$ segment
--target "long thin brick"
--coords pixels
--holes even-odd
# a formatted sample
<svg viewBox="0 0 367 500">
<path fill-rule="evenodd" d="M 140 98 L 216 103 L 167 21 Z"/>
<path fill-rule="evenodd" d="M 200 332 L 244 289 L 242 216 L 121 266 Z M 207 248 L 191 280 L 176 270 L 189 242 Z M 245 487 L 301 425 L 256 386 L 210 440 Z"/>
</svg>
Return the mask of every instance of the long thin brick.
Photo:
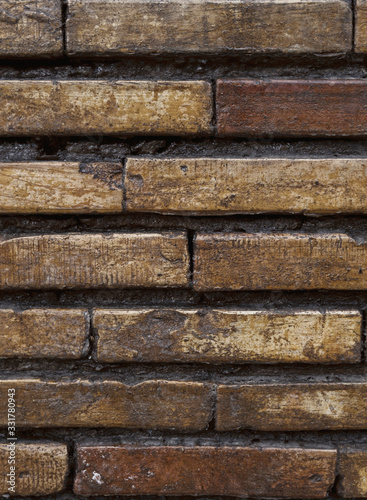
<svg viewBox="0 0 367 500">
<path fill-rule="evenodd" d="M 88 134 L 121 135 L 138 134 L 153 135 L 198 135 L 207 134 L 211 131 L 212 101 L 210 84 L 202 81 L 114 81 L 116 82 L 87 80 L 81 81 L 68 81 L 2 80 L 0 84 L 0 135 L 7 136 L 60 135 L 83 135 Z"/>
<path fill-rule="evenodd" d="M 356 12 L 355 21 L 355 51 L 358 53 L 367 53 L 367 0 L 356 0 L 355 8 Z"/>
<path fill-rule="evenodd" d="M 286 362 L 329 363 L 355 363 L 361 361 L 361 314 L 357 311 L 332 311 L 324 312 L 312 311 L 292 312 L 270 311 L 250 311 L 222 309 L 192 309 L 146 308 L 144 309 L 96 309 L 93 314 L 93 324 L 97 339 L 97 359 L 102 362 L 186 362 L 231 363 L 261 362 L 265 363 Z"/>
<path fill-rule="evenodd" d="M 0 288 L 26 288 L 35 289 L 149 287 L 185 287 L 188 283 L 189 260 L 185 232 L 163 232 L 157 233 L 84 234 L 50 235 L 20 237 L 0 242 Z"/>
<path fill-rule="evenodd" d="M 367 384 L 363 382 L 357 383 L 305 383 L 289 384 L 281 383 L 232 385 L 219 385 L 218 390 L 216 429 L 220 431 L 226 431 L 238 429 L 250 429 L 272 431 L 341 430 L 367 429 Z"/>
<path fill-rule="evenodd" d="M 10 309 L 0 309 L 0 323 L 1 327 L 0 344 L 0 358 L 10 358 L 14 357 L 29 358 L 51 358 L 74 359 L 81 358 L 88 345 L 89 327 L 89 315 L 87 310 L 83 309 L 29 309 L 21 312 Z"/>
<path fill-rule="evenodd" d="M 219 80 L 217 87 L 217 125 L 219 134 L 225 136 L 308 137 L 361 137 L 367 135 L 367 103 L 366 99 L 367 85 L 366 80 L 350 79 L 337 79 L 333 80 Z"/>
<path fill-rule="evenodd" d="M 121 212 L 122 206 L 122 165 L 117 163 L 79 163 L 57 162 L 40 162 L 36 163 L 0 163 L 0 212 L 5 214 L 12 213 L 20 214 L 39 213 L 108 213 Z"/>
<path fill-rule="evenodd" d="M 263 52 L 310 53 L 345 52 L 351 50 L 352 30 L 352 16 L 350 4 L 340 0 L 292 0 L 286 3 L 259 0 L 238 2 L 221 0 L 213 1 L 186 0 L 161 2 L 157 0 L 68 0 L 68 16 L 66 26 L 68 54 L 111 55 L 137 53 L 149 54 L 156 53 L 178 53 Z"/>
<path fill-rule="evenodd" d="M 128 158 L 126 166 L 125 191 L 126 210 L 136 212 L 155 212 L 159 213 L 198 214 L 254 213 L 267 212 L 297 212 L 317 214 L 367 212 L 367 198 L 364 187 L 367 159 L 279 159 L 273 158 L 255 159 L 204 158 Z"/>
<path fill-rule="evenodd" d="M 339 458 L 339 470 L 340 480 L 338 483 L 338 494 L 343 498 L 367 498 L 367 448 L 362 446 L 357 447 L 355 446 L 347 446 L 341 450 Z"/>
<path fill-rule="evenodd" d="M 55 494 L 61 492 L 66 486 L 68 470 L 68 456 L 67 445 L 59 443 L 39 441 L 40 442 L 22 441 L 17 441 L 15 444 L 15 452 L 13 447 L 9 447 L 10 442 L 4 442 L 0 443 L 0 495 L 32 496 L 49 495 Z M 7 398 L 2 400 L 7 402 Z"/>
<path fill-rule="evenodd" d="M 66 427 L 94 427 L 109 428 L 113 427 L 195 431 L 204 430 L 209 424 L 212 408 L 212 385 L 197 382 L 183 381 L 150 380 L 134 385 L 128 385 L 116 380 L 92 381 L 81 379 L 73 381 L 59 380 L 48 381 L 32 378 L 27 379 L 13 379 L 0 381 L 0 400 L 6 402 L 8 397 L 8 389 L 15 389 L 16 409 L 16 423 L 18 427 L 30 428 L 35 427 L 51 428 Z M 0 409 L 0 427 L 6 427 L 8 420 L 7 408 L 4 403 Z"/>
<path fill-rule="evenodd" d="M 88 446 L 77 446 L 77 470 L 74 488 L 76 494 L 85 496 L 94 495 L 190 495 L 194 496 L 209 495 L 219 495 L 241 497 L 324 498 L 334 481 L 336 461 L 336 450 L 268 447 L 258 448 L 237 447 L 189 446 L 128 446 L 124 445 L 106 446 L 96 444 Z"/>
<path fill-rule="evenodd" d="M 195 257 L 194 268 L 194 286 L 197 291 L 212 290 L 282 290 L 310 289 L 359 290 L 367 289 L 367 243 L 359 242 L 344 234 L 262 234 L 228 233 L 200 234 L 196 238 L 194 252 Z"/>
<path fill-rule="evenodd" d="M 0 0 L 0 57 L 53 57 L 62 55 L 63 47 L 62 18 L 62 0 Z"/>
</svg>

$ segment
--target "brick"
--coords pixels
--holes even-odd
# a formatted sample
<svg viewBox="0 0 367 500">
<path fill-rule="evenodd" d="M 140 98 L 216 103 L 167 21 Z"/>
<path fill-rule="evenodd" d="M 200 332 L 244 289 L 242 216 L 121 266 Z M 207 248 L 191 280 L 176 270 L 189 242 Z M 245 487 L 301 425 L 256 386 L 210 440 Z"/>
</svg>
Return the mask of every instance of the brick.
<svg viewBox="0 0 367 500">
<path fill-rule="evenodd" d="M 163 495 L 187 496 L 218 495 L 241 497 L 324 498 L 334 481 L 336 461 L 336 450 L 267 447 L 257 448 L 224 446 L 220 447 L 208 446 L 136 446 L 116 445 L 103 446 L 97 445 L 77 446 L 77 471 L 74 487 L 75 494 L 84 496 L 95 495 Z"/>
<path fill-rule="evenodd" d="M 263 212 L 297 212 L 317 214 L 367 212 L 367 199 L 364 187 L 367 164 L 367 159 L 282 159 L 278 158 L 244 159 L 214 158 L 128 158 L 126 168 L 125 188 L 126 194 L 125 201 L 127 211 L 190 214 L 258 213 Z"/>
<path fill-rule="evenodd" d="M 0 0 L 0 57 L 26 57 L 61 56 L 63 51 L 62 16 L 61 0 Z"/>
<path fill-rule="evenodd" d="M 40 213 L 50 214 L 59 213 L 110 213 L 121 212 L 122 206 L 122 165 L 117 163 L 89 163 L 44 162 L 40 163 L 0 163 L 0 213 L 15 213 L 19 214 Z"/>
<path fill-rule="evenodd" d="M 367 81 L 355 79 L 321 80 L 285 80 L 219 80 L 217 86 L 217 124 L 219 134 L 225 136 L 308 137 L 361 137 L 367 135 L 367 124 L 366 103 Z"/>
<path fill-rule="evenodd" d="M 189 260 L 185 232 L 163 232 L 159 233 L 82 234 L 49 235 L 22 237 L 6 240 L 0 243 L 0 289 L 20 288 L 37 289 L 145 287 L 185 287 L 188 283 Z"/>
<path fill-rule="evenodd" d="M 344 498 L 367 498 L 367 448 L 357 448 L 349 446 L 341 450 L 339 457 L 339 468 L 340 480 L 338 483 L 338 494 Z"/>
<path fill-rule="evenodd" d="M 232 233 L 199 234 L 196 238 L 194 252 L 194 288 L 199 291 L 210 290 L 284 290 L 309 289 L 359 290 L 367 289 L 367 246 L 365 242 L 360 243 L 345 234 L 256 234 Z"/>
<path fill-rule="evenodd" d="M 331 0 L 308 1 L 292 0 L 285 4 L 271 1 L 199 1 L 185 0 L 164 2 L 147 0 L 68 0 L 67 37 L 67 50 L 69 54 L 110 55 L 137 53 L 149 54 L 156 53 L 177 53 L 264 52 L 275 52 L 282 51 L 287 53 L 330 52 L 336 53 L 350 51 L 352 46 L 352 15 L 350 6 L 347 2 Z"/>
<path fill-rule="evenodd" d="M 202 81 L 172 81 L 168 82 L 152 81 L 64 81 L 2 80 L 0 84 L 0 107 L 2 111 L 0 118 L 0 134 L 4 136 L 65 135 L 103 134 L 108 135 L 150 134 L 148 135 L 205 135 L 211 131 L 212 101 L 210 84 Z"/>
<path fill-rule="evenodd" d="M 216 425 L 217 430 L 224 431 L 239 429 L 250 429 L 272 431 L 342 430 L 367 429 L 367 383 L 298 383 L 290 384 L 280 383 L 232 385 L 219 385 L 218 390 L 217 416 Z"/>
<path fill-rule="evenodd" d="M 357 311 L 330 311 L 326 312 L 312 311 L 293 312 L 269 311 L 249 311 L 222 309 L 164 309 L 146 308 L 121 310 L 95 309 L 93 315 L 93 324 L 97 339 L 97 359 L 101 362 L 177 362 L 236 363 L 259 362 L 265 363 L 286 362 L 329 363 L 356 363 L 361 361 L 361 314 Z"/>
<path fill-rule="evenodd" d="M 88 344 L 89 328 L 89 315 L 87 310 L 83 309 L 31 309 L 23 311 L 17 311 L 10 309 L 0 309 L 0 322 L 1 326 L 0 345 L 0 358 L 11 358 L 15 357 L 28 358 L 53 358 L 76 359 L 81 358 Z"/>
<path fill-rule="evenodd" d="M 0 395 L 2 401 L 7 401 L 8 388 L 14 388 L 17 409 L 16 418 L 17 426 L 25 428 L 93 427 L 106 428 L 114 427 L 193 431 L 204 430 L 209 424 L 212 408 L 212 385 L 195 382 L 151 380 L 132 385 L 128 385 L 116 380 L 97 381 L 80 379 L 72 381 L 66 381 L 62 379 L 49 381 L 33 378 L 28 379 L 12 379 L 0 381 Z M 0 409 L 0 427 L 7 427 L 7 408 L 4 404 Z"/>
<path fill-rule="evenodd" d="M 356 5 L 355 7 L 356 11 L 355 42 L 355 51 L 358 53 L 367 53 L 367 0 L 356 0 Z"/>
<path fill-rule="evenodd" d="M 27 441 L 17 441 L 15 447 L 15 492 L 16 496 L 49 495 L 60 492 L 66 485 L 68 470 L 68 454 L 66 445 L 59 443 L 39 441 L 35 442 Z M 0 495 L 14 494 L 7 489 L 12 485 L 7 482 L 11 479 L 6 475 L 10 473 L 10 468 L 13 464 L 7 462 L 10 457 L 8 443 L 3 441 L 0 445 Z M 3 399 L 4 403 L 8 399 Z"/>
</svg>

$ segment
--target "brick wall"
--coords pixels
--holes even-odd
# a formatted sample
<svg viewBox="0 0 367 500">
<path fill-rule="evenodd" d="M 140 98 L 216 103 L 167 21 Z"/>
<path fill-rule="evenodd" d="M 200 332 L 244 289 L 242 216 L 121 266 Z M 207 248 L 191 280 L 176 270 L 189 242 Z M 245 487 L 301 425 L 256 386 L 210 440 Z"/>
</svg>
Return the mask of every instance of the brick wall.
<svg viewBox="0 0 367 500">
<path fill-rule="evenodd" d="M 237 497 L 259 499 L 367 498 L 367 375 L 366 352 L 367 264 L 367 1 L 321 0 L 176 0 L 0 0 L 0 494 L 17 497 L 74 499 L 86 497 Z"/>
</svg>

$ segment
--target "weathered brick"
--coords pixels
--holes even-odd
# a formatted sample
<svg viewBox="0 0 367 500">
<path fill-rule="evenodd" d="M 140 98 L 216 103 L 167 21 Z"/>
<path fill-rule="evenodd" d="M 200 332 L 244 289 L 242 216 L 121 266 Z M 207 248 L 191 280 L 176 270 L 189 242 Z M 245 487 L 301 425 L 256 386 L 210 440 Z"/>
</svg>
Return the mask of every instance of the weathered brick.
<svg viewBox="0 0 367 500">
<path fill-rule="evenodd" d="M 140 361 L 145 362 L 186 362 L 231 363 L 261 362 L 266 363 L 285 362 L 334 363 L 359 362 L 361 358 L 361 314 L 357 311 L 330 311 L 326 312 L 310 311 L 283 312 L 279 311 L 252 311 L 217 309 L 166 309 L 146 308 L 118 310 L 96 309 L 93 314 L 93 325 L 97 335 L 97 359 L 102 362 Z"/>
<path fill-rule="evenodd" d="M 219 80 L 217 87 L 217 123 L 219 135 L 227 136 L 240 136 L 293 137 L 299 136 L 308 137 L 358 137 L 367 135 L 367 105 L 366 100 L 367 84 L 365 80 L 352 79 L 337 80 Z"/>
<path fill-rule="evenodd" d="M 341 450 L 339 457 L 339 468 L 340 480 L 338 483 L 338 492 L 341 497 L 346 498 L 363 498 L 367 497 L 367 448 L 357 448 L 349 446 Z"/>
<path fill-rule="evenodd" d="M 68 0 L 67 39 L 67 53 L 88 55 L 139 53 L 215 53 L 235 51 L 254 52 L 274 52 L 281 51 L 290 53 L 325 52 L 345 52 L 351 50 L 352 30 L 352 15 L 350 5 L 340 0 L 330 0 L 308 1 L 293 0 L 286 3 L 279 3 L 271 1 L 198 1 L 186 0 L 162 2 L 157 0 L 143 0 L 138 2 L 131 0 Z"/>
<path fill-rule="evenodd" d="M 356 0 L 355 8 L 356 10 L 356 15 L 355 38 L 355 51 L 358 53 L 367 53 L 367 0 Z"/>
<path fill-rule="evenodd" d="M 0 243 L 0 288 L 28 288 L 39 289 L 62 288 L 96 288 L 147 287 L 185 287 L 188 283 L 189 260 L 185 232 L 163 232 L 157 233 L 84 234 L 48 235 L 13 238 Z"/>
<path fill-rule="evenodd" d="M 241 497 L 321 498 L 325 497 L 334 480 L 336 461 L 336 450 L 268 447 L 256 448 L 239 447 L 187 446 L 105 446 L 96 444 L 87 446 L 80 445 L 77 449 L 77 472 L 74 487 L 75 494 L 86 496 L 93 495 L 190 495 L 194 496 L 209 495 L 219 495 Z"/>
<path fill-rule="evenodd" d="M 367 168 L 367 159 L 290 159 L 270 158 L 260 159 L 200 158 L 128 158 L 126 166 L 125 188 L 126 194 L 126 210 L 138 212 L 185 213 L 205 214 L 277 212 L 296 212 L 322 214 L 341 212 L 367 212 L 367 198 L 364 187 Z"/>
<path fill-rule="evenodd" d="M 13 379 L 0 381 L 0 401 L 7 401 L 8 389 L 15 388 L 16 409 L 16 422 L 18 427 L 30 428 L 35 427 L 47 428 L 70 427 L 114 427 L 196 431 L 203 430 L 207 427 L 210 420 L 212 408 L 212 385 L 196 382 L 151 380 L 133 385 L 128 385 L 116 380 L 95 381 L 80 379 L 74 381 L 56 380 L 45 381 L 33 378 L 27 379 Z M 7 408 L 4 403 L 0 408 L 0 427 L 7 426 Z"/>
<path fill-rule="evenodd" d="M 15 496 L 49 495 L 59 493 L 66 485 L 68 469 L 68 454 L 66 445 L 59 443 L 39 441 L 38 442 L 24 441 L 17 441 L 15 446 Z M 7 461 L 14 459 L 9 453 L 8 441 L 0 443 L 0 495 L 5 495 L 10 493 L 13 497 L 14 492 L 8 490 L 9 486 L 14 487 L 7 482 L 12 478 L 6 474 L 10 474 L 10 468 L 14 464 Z M 8 398 L 1 400 L 5 402 Z"/>
<path fill-rule="evenodd" d="M 15 213 L 19 214 L 38 213 L 106 213 L 121 212 L 122 206 L 122 165 L 117 163 L 77 163 L 55 162 L 43 162 L 41 163 L 0 163 L 0 213 Z"/>
<path fill-rule="evenodd" d="M 63 135 L 103 134 L 108 135 L 120 134 L 179 135 L 198 135 L 210 133 L 212 111 L 211 84 L 201 81 L 114 81 L 68 81 L 4 80 L 0 82 L 0 134 L 4 136 Z"/>
<path fill-rule="evenodd" d="M 248 384 L 236 386 L 226 385 L 219 385 L 218 390 L 217 417 L 216 426 L 217 430 L 224 431 L 244 428 L 249 429 L 276 431 L 326 430 L 338 430 L 367 429 L 367 383 L 299 383 L 291 384 L 279 383 L 257 384 Z"/>
<path fill-rule="evenodd" d="M 285 289 L 289 290 L 302 289 L 367 289 L 367 246 L 365 242 L 360 243 L 345 234 L 268 234 L 219 233 L 215 234 L 200 234 L 196 237 L 194 253 L 194 286 L 196 290 L 270 290 Z"/>
<path fill-rule="evenodd" d="M 25 57 L 60 56 L 63 51 L 62 14 L 61 0 L 0 0 L 0 57 Z"/>
<path fill-rule="evenodd" d="M 87 310 L 83 309 L 31 309 L 19 312 L 11 309 L 0 309 L 0 323 L 1 327 L 0 342 L 0 358 L 22 357 L 27 358 L 62 358 L 67 359 L 80 358 L 88 345 L 89 325 L 89 315 Z"/>
</svg>

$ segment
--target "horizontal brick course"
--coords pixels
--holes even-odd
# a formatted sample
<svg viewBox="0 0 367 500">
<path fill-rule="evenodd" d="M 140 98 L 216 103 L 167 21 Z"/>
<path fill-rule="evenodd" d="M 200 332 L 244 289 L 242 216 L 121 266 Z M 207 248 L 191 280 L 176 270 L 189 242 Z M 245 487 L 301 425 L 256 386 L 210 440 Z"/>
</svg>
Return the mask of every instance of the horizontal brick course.
<svg viewBox="0 0 367 500">
<path fill-rule="evenodd" d="M 340 290 L 367 290 L 367 244 L 358 242 L 344 234 L 281 234 L 261 233 L 257 234 L 235 233 L 222 233 L 208 234 L 198 233 L 194 246 L 194 288 L 199 291 L 211 290 L 283 290 L 321 289 Z"/>
<path fill-rule="evenodd" d="M 343 447 L 339 456 L 339 475 L 340 479 L 338 483 L 338 494 L 343 498 L 367 498 L 367 477 L 366 473 L 367 469 L 367 448 L 352 446 Z"/>
<path fill-rule="evenodd" d="M 83 496 L 96 495 L 190 495 L 196 496 L 207 495 L 220 495 L 242 497 L 320 498 L 325 497 L 334 480 L 336 460 L 336 451 L 332 449 L 271 448 L 221 447 L 202 446 L 196 447 L 183 447 L 163 446 L 159 447 L 123 446 L 95 445 L 77 447 L 77 471 L 74 489 L 75 493 Z"/>
<path fill-rule="evenodd" d="M 68 0 L 68 16 L 66 25 L 67 47 L 68 54 L 109 55 L 123 54 L 186 53 L 257 52 L 275 52 L 282 51 L 288 53 L 333 52 L 333 53 L 350 51 L 352 36 L 352 13 L 349 3 L 338 0 L 303 1 L 293 0 L 286 3 L 278 3 L 270 1 L 196 1 L 188 0 L 163 2 L 147 0 L 134 1 L 122 0 Z"/>
<path fill-rule="evenodd" d="M 259 362 L 265 363 L 288 362 L 325 363 L 355 363 L 361 361 L 361 314 L 356 311 L 329 311 L 324 313 L 316 311 L 288 312 L 274 311 L 252 311 L 221 309 L 191 309 L 145 308 L 143 309 L 95 309 L 93 315 L 93 325 L 97 339 L 97 359 L 101 362 L 177 362 L 236 363 Z"/>
<path fill-rule="evenodd" d="M 367 82 L 361 79 L 309 80 L 287 80 L 218 80 L 217 85 L 216 105 L 217 109 L 217 125 L 219 134 L 225 136 L 305 137 L 361 137 L 367 135 L 367 103 L 365 98 L 367 90 Z"/>
</svg>

